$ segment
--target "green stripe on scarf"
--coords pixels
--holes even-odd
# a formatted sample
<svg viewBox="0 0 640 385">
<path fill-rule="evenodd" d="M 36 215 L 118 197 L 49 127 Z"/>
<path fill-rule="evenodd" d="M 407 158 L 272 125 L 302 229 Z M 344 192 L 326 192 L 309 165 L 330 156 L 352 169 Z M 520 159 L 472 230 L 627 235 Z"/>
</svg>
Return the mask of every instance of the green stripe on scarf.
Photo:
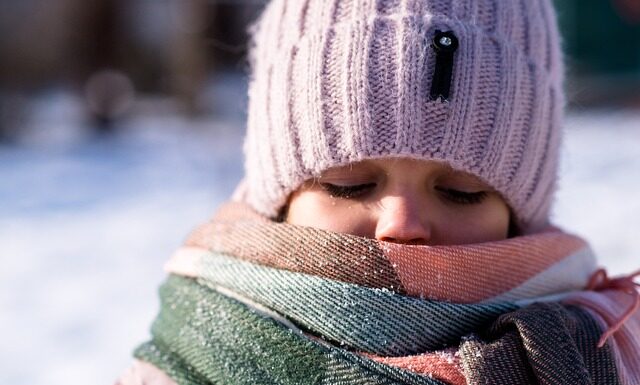
<svg viewBox="0 0 640 385">
<path fill-rule="evenodd" d="M 139 347 L 133 354 L 138 358 L 151 363 L 163 370 L 180 385 L 227 384 L 281 384 L 285 385 L 312 384 L 408 384 L 445 385 L 440 381 L 377 363 L 349 352 L 321 344 L 286 328 L 274 321 L 258 314 L 239 302 L 224 296 L 187 278 L 171 276 L 161 288 L 161 311 L 152 328 L 153 340 Z"/>
<path fill-rule="evenodd" d="M 211 254 L 202 260 L 200 282 L 213 288 L 221 286 L 247 297 L 293 320 L 300 326 L 345 347 L 384 356 L 404 356 L 436 350 L 459 342 L 461 336 L 466 335 L 487 325 L 500 315 L 519 308 L 511 303 L 475 304 L 459 304 L 408 297 L 383 289 L 369 288 L 322 278 L 315 276 L 261 266 L 218 254 Z"/>
<path fill-rule="evenodd" d="M 533 303 L 523 307 L 507 302 L 457 301 L 463 304 L 439 300 L 449 290 L 460 290 L 458 279 L 466 278 L 465 290 L 472 290 L 477 269 L 459 269 L 440 280 L 439 271 L 450 271 L 435 262 L 463 257 L 472 264 L 482 260 L 485 277 L 499 278 L 520 267 L 512 252 L 525 248 L 517 255 L 531 255 L 553 264 L 546 267 L 555 274 L 536 277 L 535 283 L 514 281 L 513 285 L 525 284 L 542 294 L 567 294 L 564 290 L 581 290 L 581 280 L 566 288 L 562 277 L 578 269 L 557 263 L 575 254 L 554 254 L 546 259 L 540 251 L 572 253 L 583 244 L 575 239 L 541 235 L 516 239 L 497 244 L 455 249 L 394 245 L 393 251 L 368 239 L 260 222 L 266 232 L 257 232 L 250 219 L 227 222 L 214 222 L 195 232 L 186 246 L 166 265 L 172 274 L 161 288 L 161 309 L 152 329 L 152 340 L 137 349 L 134 356 L 157 366 L 181 385 L 234 384 L 322 384 L 326 385 L 403 384 L 443 385 L 444 380 L 458 385 L 569 384 L 619 385 L 621 378 L 613 356 L 615 343 L 597 348 L 603 325 L 588 309 L 559 302 Z M 390 252 L 404 260 L 420 262 L 415 269 L 435 269 L 439 274 L 425 276 L 420 294 L 407 295 L 407 276 L 402 280 L 396 273 Z M 582 276 L 591 269 L 591 259 L 581 256 Z M 485 300 L 500 294 L 485 281 Z M 513 265 L 499 269 L 487 261 L 506 261 Z M 301 252 L 299 245 L 310 246 Z M 517 290 L 519 285 L 503 290 Z"/>
</svg>

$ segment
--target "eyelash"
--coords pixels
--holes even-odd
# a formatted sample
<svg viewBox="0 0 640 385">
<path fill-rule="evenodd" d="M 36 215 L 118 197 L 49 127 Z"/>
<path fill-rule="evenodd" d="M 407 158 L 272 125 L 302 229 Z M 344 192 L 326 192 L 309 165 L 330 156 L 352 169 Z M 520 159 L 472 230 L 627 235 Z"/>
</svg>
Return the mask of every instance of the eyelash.
<svg viewBox="0 0 640 385">
<path fill-rule="evenodd" d="M 478 204 L 482 202 L 488 195 L 486 191 L 472 192 L 465 192 L 453 189 L 437 187 L 435 189 L 445 196 L 445 198 L 455 203 L 462 204 Z"/>
<path fill-rule="evenodd" d="M 321 187 L 331 195 L 331 196 L 344 199 L 353 199 L 361 197 L 368 193 L 377 184 L 373 183 L 345 186 L 335 185 L 327 183 L 320 183 Z M 436 190 L 444 196 L 449 201 L 459 204 L 476 204 L 481 203 L 487 196 L 487 191 L 471 192 L 465 192 L 453 189 L 436 187 Z"/>
<path fill-rule="evenodd" d="M 371 183 L 356 185 L 345 186 L 335 185 L 327 183 L 320 183 L 321 187 L 324 189 L 332 196 L 345 199 L 352 199 L 360 197 L 366 194 L 370 188 L 376 187 L 376 183 Z"/>
</svg>

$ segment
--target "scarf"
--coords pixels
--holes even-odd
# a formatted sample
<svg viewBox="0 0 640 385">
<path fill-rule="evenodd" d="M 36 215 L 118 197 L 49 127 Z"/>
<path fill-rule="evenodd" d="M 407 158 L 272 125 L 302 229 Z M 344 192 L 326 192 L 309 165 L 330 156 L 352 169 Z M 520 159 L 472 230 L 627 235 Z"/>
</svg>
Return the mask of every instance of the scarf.
<svg viewBox="0 0 640 385">
<path fill-rule="evenodd" d="M 597 266 L 592 252 L 583 240 L 552 227 L 541 233 L 494 242 L 456 246 L 424 246 L 396 244 L 311 228 L 272 222 L 237 202 L 224 205 L 213 220 L 198 227 L 164 267 L 171 274 L 160 289 L 161 311 L 152 326 L 152 340 L 138 347 L 134 354 L 141 366 L 160 369 L 168 383 L 190 384 L 640 384 L 640 321 L 634 313 L 639 297 L 632 280 L 610 280 Z"/>
</svg>

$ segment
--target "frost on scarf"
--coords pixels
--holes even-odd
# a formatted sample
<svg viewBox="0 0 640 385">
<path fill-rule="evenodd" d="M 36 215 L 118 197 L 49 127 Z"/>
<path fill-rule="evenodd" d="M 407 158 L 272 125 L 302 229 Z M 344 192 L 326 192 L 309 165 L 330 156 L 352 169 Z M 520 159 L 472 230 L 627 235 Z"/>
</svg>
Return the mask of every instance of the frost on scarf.
<svg viewBox="0 0 640 385">
<path fill-rule="evenodd" d="M 485 384 L 516 383 L 629 384 L 639 383 L 638 362 L 640 330 L 637 314 L 623 324 L 601 349 L 597 345 L 604 331 L 616 323 L 628 308 L 633 296 L 616 289 L 584 290 L 597 270 L 594 257 L 585 241 L 552 228 L 539 234 L 480 244 L 457 246 L 423 246 L 401 245 L 310 228 L 268 221 L 241 204 L 232 203 L 222 208 L 213 220 L 197 228 L 165 266 L 171 276 L 161 289 L 162 309 L 152 329 L 153 340 L 136 349 L 136 357 L 161 369 L 179 384 L 228 382 L 237 383 L 359 383 L 458 384 Z"/>
</svg>

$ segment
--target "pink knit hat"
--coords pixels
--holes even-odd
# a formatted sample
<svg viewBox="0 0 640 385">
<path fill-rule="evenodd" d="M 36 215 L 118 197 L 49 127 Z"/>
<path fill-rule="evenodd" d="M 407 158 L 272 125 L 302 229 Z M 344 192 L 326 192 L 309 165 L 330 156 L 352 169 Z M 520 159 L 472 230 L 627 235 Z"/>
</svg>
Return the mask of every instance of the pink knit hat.
<svg viewBox="0 0 640 385">
<path fill-rule="evenodd" d="M 248 123 L 245 145 L 245 193 L 242 198 L 261 213 L 274 218 L 286 202 L 287 197 L 306 180 L 331 167 L 370 158 L 405 157 L 443 161 L 455 168 L 478 176 L 502 194 L 512 209 L 521 230 L 531 233 L 547 224 L 556 181 L 561 120 L 564 108 L 563 69 L 557 24 L 550 0 L 505 1 L 495 0 L 272 0 L 254 29 L 254 46 L 251 53 L 252 77 L 250 81 Z"/>
</svg>

